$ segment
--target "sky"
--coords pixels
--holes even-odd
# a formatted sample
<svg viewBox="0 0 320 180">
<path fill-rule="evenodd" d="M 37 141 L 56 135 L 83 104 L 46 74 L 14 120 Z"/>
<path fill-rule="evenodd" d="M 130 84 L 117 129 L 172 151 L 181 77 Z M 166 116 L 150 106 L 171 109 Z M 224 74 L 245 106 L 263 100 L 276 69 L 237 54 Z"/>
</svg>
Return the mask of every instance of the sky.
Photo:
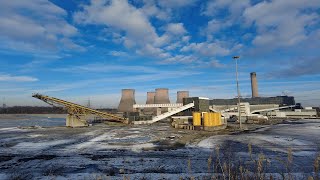
<svg viewBox="0 0 320 180">
<path fill-rule="evenodd" d="M 147 92 L 159 88 L 169 88 L 170 102 L 176 102 L 176 92 L 180 90 L 189 90 L 191 96 L 199 96 L 213 98 L 236 98 L 235 61 L 232 56 L 241 56 L 238 60 L 240 91 L 242 97 L 251 97 L 250 72 L 256 72 L 258 81 L 260 96 L 275 96 L 284 95 L 295 96 L 296 100 L 306 106 L 320 106 L 320 0 L 270 0 L 266 1 L 252 0 L 89 0 L 31 0 L 27 1 L 15 0 L 0 0 L 0 100 L 9 106 L 20 105 L 46 105 L 42 101 L 32 98 L 32 93 L 39 93 L 83 104 L 90 99 L 92 107 L 117 107 L 121 96 L 121 89 L 128 88 L 135 89 L 136 103 L 145 103 Z"/>
</svg>

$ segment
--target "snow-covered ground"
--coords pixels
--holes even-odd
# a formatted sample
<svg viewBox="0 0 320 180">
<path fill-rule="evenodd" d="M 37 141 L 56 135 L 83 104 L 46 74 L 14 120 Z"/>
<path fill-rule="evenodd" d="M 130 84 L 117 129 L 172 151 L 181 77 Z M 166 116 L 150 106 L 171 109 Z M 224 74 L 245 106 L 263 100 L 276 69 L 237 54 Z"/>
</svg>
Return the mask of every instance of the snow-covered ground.
<svg viewBox="0 0 320 180">
<path fill-rule="evenodd" d="M 252 132 L 221 135 L 215 135 L 197 140 L 191 138 L 186 146 L 179 144 L 187 134 L 195 137 L 202 132 L 195 131 L 179 130 L 171 128 L 168 123 L 157 123 L 152 125 L 138 126 L 114 126 L 100 125 L 84 128 L 49 127 L 45 128 L 24 128 L 10 127 L 0 128 L 0 179 L 23 177 L 27 179 L 97 179 L 111 176 L 115 179 L 123 179 L 127 176 L 131 179 L 144 177 L 148 179 L 176 179 L 188 177 L 203 177 L 211 173 L 208 167 L 208 159 L 214 156 L 219 146 L 221 157 L 226 156 L 226 152 L 233 154 L 235 160 L 251 158 L 248 149 L 248 144 L 252 144 L 252 153 L 253 159 L 262 153 L 271 161 L 272 167 L 268 168 L 268 173 L 276 173 L 281 163 L 275 159 L 287 159 L 288 149 L 292 149 L 293 157 L 293 172 L 300 174 L 313 172 L 313 162 L 320 148 L 320 120 L 301 120 L 277 125 L 267 126 Z"/>
</svg>

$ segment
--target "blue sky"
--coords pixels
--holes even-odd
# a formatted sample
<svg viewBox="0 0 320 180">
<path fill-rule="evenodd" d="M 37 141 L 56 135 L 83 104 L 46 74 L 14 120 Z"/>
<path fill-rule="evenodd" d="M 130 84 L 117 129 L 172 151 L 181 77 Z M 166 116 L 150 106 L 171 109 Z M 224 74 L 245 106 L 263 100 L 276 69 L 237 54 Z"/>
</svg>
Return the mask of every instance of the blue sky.
<svg viewBox="0 0 320 180">
<path fill-rule="evenodd" d="M 11 0 L 1 2 L 0 11 L 0 95 L 8 105 L 45 105 L 31 96 L 32 93 L 37 92 L 85 104 L 89 98 L 95 107 L 117 107 L 122 87 L 136 89 L 136 99 L 138 103 L 144 103 L 146 99 L 146 92 L 163 87 L 169 88 L 171 101 L 175 103 L 177 90 L 189 90 L 191 96 L 203 96 L 211 98 L 232 98 L 236 96 L 235 75 L 235 63 L 231 57 L 235 55 L 241 56 L 239 63 L 239 72 L 241 95 L 247 97 L 251 95 L 249 72 L 257 72 L 260 96 L 273 96 L 285 94 L 295 96 L 296 100 L 306 105 L 320 106 L 320 5 L 319 0 L 271 0 L 267 1 L 249 0 L 234 1 L 230 0 L 91 0 L 85 1 L 67 0 L 33 0 L 27 1 Z"/>
</svg>

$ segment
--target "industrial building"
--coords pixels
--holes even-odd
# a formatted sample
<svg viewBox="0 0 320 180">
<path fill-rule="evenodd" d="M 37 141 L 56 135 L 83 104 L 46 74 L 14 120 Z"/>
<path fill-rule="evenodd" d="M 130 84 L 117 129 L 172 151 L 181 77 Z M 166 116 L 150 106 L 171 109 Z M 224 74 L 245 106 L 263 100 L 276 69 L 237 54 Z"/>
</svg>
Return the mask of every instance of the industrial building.
<svg viewBox="0 0 320 180">
<path fill-rule="evenodd" d="M 176 104 L 171 104 L 168 95 L 169 90 L 166 88 L 159 88 L 152 92 L 147 92 L 147 98 L 146 105 L 139 105 L 135 104 L 134 107 L 135 111 L 139 112 L 137 116 L 143 121 L 137 123 L 146 124 L 155 122 L 162 119 L 170 117 L 178 124 L 184 122 L 181 124 L 187 125 L 193 118 L 194 113 L 200 112 L 203 120 L 206 116 L 205 113 L 220 113 L 223 120 L 229 119 L 230 117 L 239 116 L 238 109 L 238 98 L 228 99 L 215 99 L 209 100 L 208 98 L 198 97 L 189 97 L 189 91 L 177 91 L 177 97 Z M 257 119 L 268 120 L 267 116 L 274 117 L 316 117 L 316 110 L 311 110 L 297 109 L 300 107 L 296 105 L 294 97 L 290 96 L 263 97 L 259 97 L 258 89 L 257 74 L 256 72 L 250 72 L 252 97 L 250 98 L 240 98 L 240 120 L 246 122 L 250 119 Z M 142 118 L 147 115 L 152 116 L 152 120 L 148 121 L 147 118 Z M 227 124 L 224 120 L 222 124 Z M 137 117 L 133 118 L 137 120 Z M 192 129 L 193 127 L 188 128 Z"/>
<path fill-rule="evenodd" d="M 250 98 L 240 98 L 240 101 L 243 102 L 249 103 L 251 105 L 273 105 L 286 106 L 295 105 L 296 103 L 294 97 L 290 96 L 286 96 L 266 97 L 259 97 L 258 89 L 257 74 L 256 72 L 252 72 L 250 73 L 251 85 L 252 97 Z M 234 99 L 214 99 L 210 100 L 210 105 L 220 106 L 224 106 L 237 105 L 238 103 L 238 99 L 236 98 L 232 98 Z"/>
<path fill-rule="evenodd" d="M 256 117 L 258 113 L 259 114 L 270 117 L 289 118 L 312 118 L 317 116 L 316 110 L 307 109 L 303 109 L 299 103 L 296 103 L 294 96 L 287 96 L 265 97 L 259 97 L 258 90 L 257 76 L 256 72 L 250 72 L 252 97 L 250 98 L 240 98 L 241 105 L 243 108 L 240 115 L 246 117 L 243 119 L 247 119 L 254 116 Z M 215 110 L 215 111 L 219 111 L 228 112 L 229 115 L 234 116 L 238 116 L 238 112 L 237 107 L 238 101 L 237 97 L 232 99 L 212 99 L 209 103 L 211 108 Z"/>
<path fill-rule="evenodd" d="M 226 128 L 227 124 L 226 118 L 222 116 L 220 112 L 214 112 L 210 111 L 209 98 L 201 97 L 186 97 L 188 98 L 183 98 L 183 106 L 185 106 L 192 103 L 194 107 L 191 107 L 171 117 L 171 123 L 173 127 L 183 129 L 196 130 L 200 130 L 213 131 Z"/>
<path fill-rule="evenodd" d="M 269 117 L 286 118 L 312 118 L 317 117 L 317 110 L 310 108 L 303 108 L 298 103 L 297 105 L 293 96 L 259 97 L 258 91 L 257 74 L 254 72 L 250 73 L 252 93 L 252 98 L 240 98 L 240 105 L 237 98 L 229 99 L 211 99 L 203 97 L 189 97 L 189 91 L 178 91 L 177 96 L 176 103 L 170 103 L 168 88 L 158 88 L 146 94 L 146 104 L 136 104 L 134 89 L 122 89 L 121 93 L 121 97 L 118 108 L 118 115 L 108 113 L 96 110 L 73 103 L 65 101 L 60 99 L 39 94 L 35 94 L 32 96 L 52 105 L 55 104 L 65 106 L 68 112 L 66 120 L 66 125 L 71 127 L 88 126 L 86 119 L 88 115 L 94 115 L 104 119 L 111 120 L 118 122 L 134 124 L 149 124 L 157 122 L 164 119 L 171 119 L 172 127 L 179 128 L 197 130 L 206 130 L 210 131 L 225 128 L 229 119 L 235 117 L 242 122 L 248 122 L 248 120 L 268 120 Z"/>
<path fill-rule="evenodd" d="M 291 96 L 277 96 L 275 97 L 262 97 L 244 98 L 240 98 L 240 101 L 249 103 L 251 105 L 259 105 L 276 104 L 281 106 L 296 105 L 295 98 Z M 210 100 L 210 105 L 226 105 L 224 106 L 231 105 L 237 105 L 238 101 L 237 97 L 232 99 L 214 99 Z"/>
</svg>

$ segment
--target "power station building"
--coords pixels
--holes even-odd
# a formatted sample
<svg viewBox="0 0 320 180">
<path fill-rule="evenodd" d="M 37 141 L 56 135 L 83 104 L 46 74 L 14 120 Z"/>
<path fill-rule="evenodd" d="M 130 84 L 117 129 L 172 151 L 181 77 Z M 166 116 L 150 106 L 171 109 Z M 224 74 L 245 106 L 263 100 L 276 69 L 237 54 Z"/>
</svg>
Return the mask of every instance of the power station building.
<svg viewBox="0 0 320 180">
<path fill-rule="evenodd" d="M 264 97 L 246 98 L 241 98 L 240 101 L 249 103 L 251 105 L 256 105 L 273 104 L 277 104 L 281 106 L 285 106 L 296 105 L 294 97 L 290 96 L 277 96 L 275 97 Z M 210 100 L 210 105 L 237 105 L 238 101 L 237 97 L 232 99 L 214 99 Z"/>
<path fill-rule="evenodd" d="M 194 103 L 194 107 L 193 111 L 209 112 L 209 106 L 219 109 L 234 107 L 238 104 L 238 98 L 226 99 L 212 99 L 197 97 L 189 97 L 189 91 L 178 91 L 177 94 L 176 104 L 170 104 L 169 93 L 169 88 L 158 88 L 154 90 L 156 91 L 147 92 L 146 106 L 144 105 L 143 114 L 148 115 L 158 115 L 166 112 L 193 102 Z M 257 74 L 256 72 L 251 72 L 250 75 L 251 80 L 251 84 L 252 98 L 240 98 L 241 103 L 250 103 L 252 109 L 261 108 L 273 108 L 285 106 L 292 106 L 296 104 L 294 97 L 290 96 L 263 97 L 259 97 L 258 89 Z M 133 112 L 134 110 L 133 105 L 136 104 L 134 95 L 135 91 L 134 89 L 123 89 L 120 103 L 118 109 L 119 112 Z"/>
<path fill-rule="evenodd" d="M 259 97 L 258 91 L 258 87 L 257 76 L 256 72 L 251 72 L 250 74 L 251 84 L 252 98 L 241 98 L 240 100 L 243 104 L 243 102 L 248 103 L 251 105 L 260 105 L 275 104 L 281 106 L 286 106 L 295 105 L 296 103 L 294 97 L 290 96 L 286 96 L 266 97 Z M 210 105 L 237 105 L 238 101 L 237 97 L 232 99 L 214 99 L 210 100 Z"/>
</svg>

